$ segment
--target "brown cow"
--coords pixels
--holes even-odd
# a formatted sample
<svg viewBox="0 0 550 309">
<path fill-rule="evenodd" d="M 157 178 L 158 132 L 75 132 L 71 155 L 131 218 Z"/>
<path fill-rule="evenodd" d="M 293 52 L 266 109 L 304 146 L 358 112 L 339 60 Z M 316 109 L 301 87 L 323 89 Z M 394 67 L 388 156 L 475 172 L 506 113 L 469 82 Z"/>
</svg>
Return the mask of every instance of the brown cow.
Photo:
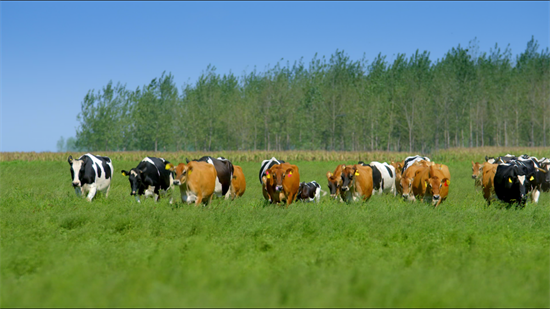
<svg viewBox="0 0 550 309">
<path fill-rule="evenodd" d="M 491 164 L 486 162 L 483 166 L 482 185 L 483 195 L 489 206 L 491 204 L 491 200 L 493 200 L 495 196 L 494 179 L 496 171 L 498 164 Z"/>
<path fill-rule="evenodd" d="M 481 187 L 481 181 L 483 173 L 483 167 L 484 163 L 482 163 L 471 161 L 472 165 L 472 179 L 474 179 L 474 187 Z"/>
<path fill-rule="evenodd" d="M 424 199 L 429 202 L 431 200 L 433 206 L 436 207 L 440 205 L 440 203 L 446 199 L 448 195 L 450 182 L 451 177 L 450 172 L 447 166 L 442 164 L 432 164 L 428 169 L 428 174 L 429 178 L 425 182 L 424 184 L 426 188 L 425 192 Z"/>
<path fill-rule="evenodd" d="M 286 207 L 288 207 L 294 200 L 298 192 L 300 181 L 300 176 L 298 166 L 287 163 L 283 163 L 274 165 L 266 171 L 266 175 L 262 177 L 262 183 L 267 192 L 272 203 L 286 202 Z"/>
<path fill-rule="evenodd" d="M 372 167 L 368 166 L 364 166 L 360 164 L 357 164 L 348 166 L 342 165 L 342 177 L 341 196 L 343 201 L 348 202 L 356 201 L 356 200 L 361 197 L 365 203 L 372 195 L 373 189 Z"/>
<path fill-rule="evenodd" d="M 215 167 L 207 162 L 191 161 L 187 164 L 181 163 L 174 167 L 172 164 L 166 165 L 166 169 L 170 170 L 176 174 L 174 178 L 174 185 L 179 185 L 182 202 L 190 204 L 190 203 L 195 202 L 195 206 L 201 203 L 209 204 L 214 193 L 217 174 Z"/>
<path fill-rule="evenodd" d="M 424 195 L 425 190 L 424 186 L 420 186 L 417 180 L 416 192 L 413 188 L 414 182 L 418 177 L 416 176 L 421 172 L 428 167 L 416 162 L 406 169 L 404 175 L 402 175 L 401 180 L 399 185 L 401 189 L 404 200 L 412 201 L 416 201 L 415 195 Z"/>
<path fill-rule="evenodd" d="M 233 176 L 231 182 L 231 196 L 233 200 L 237 197 L 241 197 L 244 193 L 246 189 L 246 181 L 241 167 L 236 165 L 233 165 L 234 169 Z"/>
<path fill-rule="evenodd" d="M 328 186 L 330 193 L 331 198 L 338 199 L 340 196 L 341 187 L 342 183 L 342 176 L 341 178 L 343 164 L 339 164 L 336 168 L 334 172 L 335 173 L 327 172 L 326 176 L 328 181 Z"/>
<path fill-rule="evenodd" d="M 396 175 L 395 179 L 395 183 L 396 191 L 397 195 L 402 195 L 403 193 L 403 191 L 400 185 L 401 180 L 402 176 L 402 169 L 404 165 L 404 161 L 399 161 L 397 162 L 391 161 L 391 165 L 395 168 Z"/>
</svg>

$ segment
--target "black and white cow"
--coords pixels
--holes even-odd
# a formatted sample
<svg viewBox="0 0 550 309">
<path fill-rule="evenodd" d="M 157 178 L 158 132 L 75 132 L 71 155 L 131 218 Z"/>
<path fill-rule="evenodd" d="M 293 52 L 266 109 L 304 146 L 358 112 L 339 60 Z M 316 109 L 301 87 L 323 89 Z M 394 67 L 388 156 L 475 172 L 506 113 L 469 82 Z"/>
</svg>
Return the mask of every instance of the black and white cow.
<svg viewBox="0 0 550 309">
<path fill-rule="evenodd" d="M 379 194 L 386 193 L 390 193 L 395 196 L 397 192 L 395 182 L 396 173 L 394 167 L 386 163 L 387 162 L 381 163 L 373 160 L 370 164 L 365 164 L 362 160 L 357 163 L 366 166 L 371 166 L 373 173 L 373 194 L 375 193 Z"/>
<path fill-rule="evenodd" d="M 88 202 L 92 200 L 98 191 L 104 192 L 106 198 L 108 195 L 112 178 L 113 166 L 111 160 L 107 157 L 98 156 L 88 153 L 77 159 L 73 159 L 71 155 L 68 158 L 73 186 L 78 197 L 82 194 L 87 195 Z"/>
<path fill-rule="evenodd" d="M 547 180 L 547 170 L 540 165 L 539 160 L 535 157 L 531 157 L 527 155 L 522 155 L 515 160 L 526 167 L 529 179 L 529 186 L 528 190 L 531 194 L 531 198 L 532 202 L 537 203 L 540 196 L 540 192 L 542 191 L 542 186 Z"/>
<path fill-rule="evenodd" d="M 518 159 L 519 158 L 515 156 L 510 154 L 508 154 L 504 156 L 491 157 L 485 156 L 485 161 L 491 164 L 500 163 L 510 163 L 510 162 Z"/>
<path fill-rule="evenodd" d="M 204 156 L 197 160 L 193 160 L 191 161 L 206 162 L 214 166 L 216 170 L 217 174 L 215 186 L 214 194 L 219 197 L 223 197 L 226 199 L 230 199 L 231 192 L 230 188 L 232 183 L 231 181 L 233 176 L 234 170 L 233 164 L 229 160 L 222 157 L 216 158 L 218 159 L 208 156 Z M 189 163 L 190 162 L 186 157 L 186 162 Z"/>
<path fill-rule="evenodd" d="M 528 191 L 530 187 L 528 170 L 526 166 L 517 161 L 512 161 L 509 163 L 500 163 L 497 168 L 494 178 L 494 187 L 496 195 L 500 200 L 510 204 L 516 203 L 520 206 L 524 208 L 527 198 Z"/>
<path fill-rule="evenodd" d="M 150 196 L 157 202 L 161 194 L 166 195 L 168 190 L 171 189 L 170 203 L 173 203 L 173 198 L 174 188 L 173 184 L 174 180 L 173 173 L 169 170 L 166 169 L 166 165 L 170 163 L 170 162 L 162 158 L 150 157 L 145 157 L 137 166 L 129 171 L 123 170 L 121 171 L 122 175 L 128 177 L 131 187 L 131 195 L 135 197 L 138 202 L 140 202 L 140 196 L 145 195 L 145 199 Z"/>
<path fill-rule="evenodd" d="M 541 191 L 545 192 L 549 192 L 550 190 L 550 159 L 544 158 L 542 158 L 539 162 L 540 168 L 546 170 L 545 176 L 546 175 L 545 179 L 541 186 Z"/>
<path fill-rule="evenodd" d="M 274 157 L 270 158 L 272 159 L 267 160 L 263 160 L 261 166 L 259 173 L 259 180 L 262 185 L 262 177 L 265 176 L 266 176 L 266 171 L 274 165 L 279 164 L 285 163 L 286 162 L 282 160 L 278 160 Z"/>
<path fill-rule="evenodd" d="M 301 182 L 296 196 L 296 201 L 300 200 L 306 202 L 311 202 L 315 201 L 318 202 L 320 201 L 321 193 L 322 192 L 324 193 L 323 196 L 327 194 L 327 192 L 326 192 L 321 189 L 321 185 L 316 182 L 316 181 L 305 183 L 307 182 Z"/>
<path fill-rule="evenodd" d="M 405 170 L 413 164 L 418 161 L 424 160 L 430 162 L 430 159 L 427 157 L 423 157 L 419 155 L 414 155 L 416 156 L 410 156 L 404 159 L 404 165 L 402 169 L 402 175 L 405 175 Z"/>
</svg>

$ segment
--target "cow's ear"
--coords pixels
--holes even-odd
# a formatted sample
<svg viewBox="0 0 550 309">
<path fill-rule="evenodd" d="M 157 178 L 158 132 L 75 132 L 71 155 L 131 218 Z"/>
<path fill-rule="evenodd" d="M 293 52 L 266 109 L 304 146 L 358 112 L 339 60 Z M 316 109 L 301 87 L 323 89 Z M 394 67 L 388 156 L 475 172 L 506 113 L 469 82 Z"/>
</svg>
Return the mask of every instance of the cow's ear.
<svg viewBox="0 0 550 309">
<path fill-rule="evenodd" d="M 168 170 L 172 170 L 174 166 L 170 163 L 169 163 L 165 165 L 165 169 Z"/>
<path fill-rule="evenodd" d="M 471 161 L 472 166 L 474 166 L 475 165 L 474 161 Z"/>
<path fill-rule="evenodd" d="M 345 165 L 342 165 L 342 170 L 343 170 L 347 167 Z"/>
<path fill-rule="evenodd" d="M 293 169 L 292 168 L 288 168 L 285 172 L 285 176 L 286 175 L 289 177 L 291 177 L 293 172 Z"/>
<path fill-rule="evenodd" d="M 185 159 L 187 164 L 191 161 L 187 160 L 189 159 L 187 158 Z"/>
<path fill-rule="evenodd" d="M 124 176 L 128 176 L 129 174 L 129 172 L 124 170 L 121 170 L 121 174 Z"/>
<path fill-rule="evenodd" d="M 333 175 L 329 170 L 326 175 L 328 179 L 329 178 L 333 176 Z"/>
<path fill-rule="evenodd" d="M 73 162 L 73 160 L 72 155 L 69 155 L 68 160 L 68 162 L 71 166 Z"/>
<path fill-rule="evenodd" d="M 509 183 L 513 183 L 512 179 L 511 178 L 510 176 L 508 179 Z"/>
</svg>

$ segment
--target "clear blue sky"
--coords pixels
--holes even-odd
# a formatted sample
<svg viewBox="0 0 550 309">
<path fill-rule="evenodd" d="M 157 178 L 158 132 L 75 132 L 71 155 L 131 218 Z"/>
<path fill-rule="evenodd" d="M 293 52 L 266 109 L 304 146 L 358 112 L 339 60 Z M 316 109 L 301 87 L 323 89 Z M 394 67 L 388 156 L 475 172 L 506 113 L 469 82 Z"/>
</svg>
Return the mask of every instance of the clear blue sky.
<svg viewBox="0 0 550 309">
<path fill-rule="evenodd" d="M 231 71 L 238 75 L 255 67 L 261 72 L 283 59 L 292 63 L 302 57 L 306 63 L 316 54 L 328 57 L 338 49 L 343 50 L 355 61 L 365 56 L 370 61 L 380 52 L 391 61 L 398 52 L 410 56 L 416 49 L 429 51 L 433 60 L 440 58 L 453 47 L 465 46 L 477 36 L 481 52 L 488 52 L 497 42 L 503 50 L 509 43 L 514 57 L 524 51 L 533 34 L 543 49 L 549 46 L 550 2 L 478 2 L 472 1 L 450 2 L 245 2 L 12 2 L 0 1 L 1 110 L 1 136 L 0 151 L 56 151 L 56 144 L 60 137 L 73 137 L 79 124 L 76 118 L 83 98 L 89 89 L 100 89 L 110 81 L 125 83 L 130 90 L 148 83 L 164 71 L 173 73 L 179 89 L 186 82 L 194 82 L 208 64 L 214 65 L 221 74 Z"/>
</svg>

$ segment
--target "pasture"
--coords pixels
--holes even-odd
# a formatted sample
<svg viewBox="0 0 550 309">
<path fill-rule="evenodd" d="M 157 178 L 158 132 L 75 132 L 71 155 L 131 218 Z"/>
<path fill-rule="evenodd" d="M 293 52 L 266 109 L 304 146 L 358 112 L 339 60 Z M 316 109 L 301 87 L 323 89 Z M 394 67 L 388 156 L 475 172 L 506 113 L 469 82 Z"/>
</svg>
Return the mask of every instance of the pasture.
<svg viewBox="0 0 550 309">
<path fill-rule="evenodd" d="M 69 166 L 65 159 L 58 161 L 0 161 L 1 261 L 1 307 L 394 307 L 550 307 L 550 236 L 548 222 L 550 211 L 550 193 L 542 193 L 538 205 L 530 203 L 522 210 L 506 209 L 497 203 L 488 208 L 479 190 L 474 189 L 470 161 L 436 161 L 448 165 L 452 175 L 449 198 L 436 209 L 424 203 L 410 204 L 392 196 L 373 196 L 367 203 L 345 204 L 322 198 L 319 204 L 294 203 L 288 209 L 264 203 L 258 178 L 259 162 L 234 162 L 242 167 L 248 184 L 244 196 L 234 201 L 215 200 L 207 208 L 180 204 L 179 189 L 174 190 L 177 205 L 170 205 L 165 197 L 157 203 L 148 199 L 139 204 L 131 197 L 128 180 L 120 174 L 120 170 L 135 167 L 139 161 L 113 158 L 114 172 L 109 198 L 99 194 L 92 203 L 76 197 L 71 184 Z M 338 163 L 354 164 L 357 160 L 318 162 L 288 160 L 300 168 L 301 181 L 317 180 L 327 192 L 326 171 L 332 171 Z M 163 156 L 174 164 L 179 159 Z"/>
</svg>

